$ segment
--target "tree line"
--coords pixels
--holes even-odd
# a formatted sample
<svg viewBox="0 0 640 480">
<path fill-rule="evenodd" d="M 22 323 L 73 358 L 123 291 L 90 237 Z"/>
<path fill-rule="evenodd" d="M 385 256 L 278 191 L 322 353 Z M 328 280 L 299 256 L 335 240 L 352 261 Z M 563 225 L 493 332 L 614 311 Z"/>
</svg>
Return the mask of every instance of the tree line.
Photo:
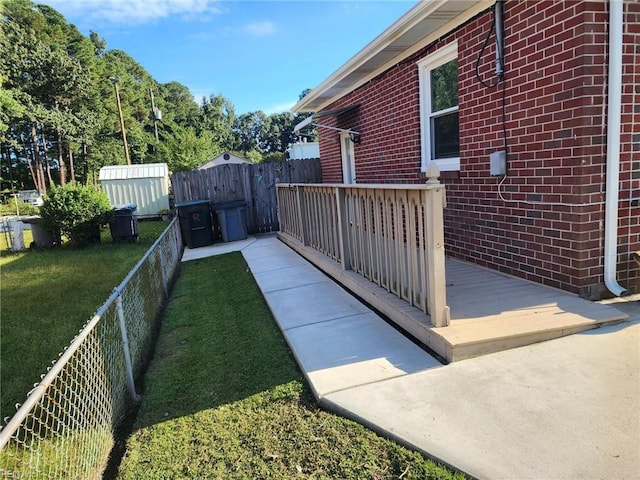
<svg viewBox="0 0 640 480">
<path fill-rule="evenodd" d="M 120 124 L 124 122 L 130 163 L 167 163 L 172 172 L 192 170 L 224 151 L 238 152 L 253 162 L 283 160 L 286 148 L 296 140 L 292 128 L 304 117 L 289 112 L 267 115 L 261 111 L 236 115 L 233 103 L 220 94 L 213 94 L 196 102 L 187 87 L 177 82 L 159 83 L 133 58 L 124 51 L 106 48 L 107 41 L 92 30 L 87 38 L 52 7 L 34 4 L 31 0 L 4 0 L 0 7 L 0 189 L 4 192 L 34 188 L 45 194 L 50 185 L 63 185 L 70 181 L 95 185 L 100 167 L 127 163 Z M 121 100 L 118 108 L 116 89 Z"/>
</svg>

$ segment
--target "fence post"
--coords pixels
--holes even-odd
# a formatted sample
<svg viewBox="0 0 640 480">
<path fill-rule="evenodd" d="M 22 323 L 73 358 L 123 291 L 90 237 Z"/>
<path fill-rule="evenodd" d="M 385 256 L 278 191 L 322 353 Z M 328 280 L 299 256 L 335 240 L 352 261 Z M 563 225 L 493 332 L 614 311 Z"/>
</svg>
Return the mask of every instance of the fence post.
<svg viewBox="0 0 640 480">
<path fill-rule="evenodd" d="M 444 187 L 438 180 L 440 173 L 436 163 L 431 161 L 426 173 L 428 178 L 425 193 L 425 212 L 426 264 L 428 294 L 427 305 L 431 320 L 431 324 L 435 327 L 444 327 L 450 324 L 450 312 L 446 302 L 445 254 L 444 249 Z"/>
<path fill-rule="evenodd" d="M 168 285 L 167 276 L 165 272 L 165 261 L 162 249 L 158 249 L 160 250 L 159 254 L 159 258 L 161 278 L 162 285 L 163 291 L 163 295 L 165 300 L 169 298 Z"/>
<path fill-rule="evenodd" d="M 345 188 L 343 187 L 337 186 L 335 187 L 338 224 L 338 236 L 341 262 L 343 270 L 351 270 L 351 254 L 348 241 L 348 224 L 349 220 L 347 212 Z"/>
<path fill-rule="evenodd" d="M 132 399 L 135 403 L 139 401 L 139 397 L 136 392 L 133 373 L 132 363 L 130 353 L 128 337 L 126 327 L 124 311 L 122 303 L 122 297 L 121 292 L 119 292 L 116 299 L 116 305 L 122 339 L 122 344 L 124 353 L 127 382 L 127 386 Z"/>
<path fill-rule="evenodd" d="M 297 209 L 299 213 L 298 217 L 300 224 L 300 229 L 302 240 L 304 246 L 309 246 L 309 235 L 307 225 L 305 218 L 306 202 L 304 192 L 304 186 L 300 185 L 296 185 L 296 193 Z"/>
</svg>

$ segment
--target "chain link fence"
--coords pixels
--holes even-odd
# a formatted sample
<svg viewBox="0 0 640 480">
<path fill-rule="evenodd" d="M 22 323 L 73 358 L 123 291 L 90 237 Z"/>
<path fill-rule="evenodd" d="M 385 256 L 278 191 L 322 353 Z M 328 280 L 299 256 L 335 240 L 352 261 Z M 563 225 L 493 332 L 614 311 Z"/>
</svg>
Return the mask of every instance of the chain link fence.
<svg viewBox="0 0 640 480">
<path fill-rule="evenodd" d="M 150 347 L 155 320 L 168 294 L 170 284 L 177 271 L 183 246 L 178 220 L 176 217 L 150 249 L 80 332 L 29 394 L 24 404 L 0 431 L 0 478 L 75 479 L 101 478 L 114 442 L 114 432 L 137 397 L 134 380 L 139 374 Z"/>
</svg>

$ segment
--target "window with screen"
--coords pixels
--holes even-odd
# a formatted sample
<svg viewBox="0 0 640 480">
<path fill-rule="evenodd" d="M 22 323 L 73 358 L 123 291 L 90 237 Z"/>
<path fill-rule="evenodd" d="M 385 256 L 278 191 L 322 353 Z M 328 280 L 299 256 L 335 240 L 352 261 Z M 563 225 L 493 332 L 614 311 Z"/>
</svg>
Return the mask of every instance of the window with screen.
<svg viewBox="0 0 640 480">
<path fill-rule="evenodd" d="M 458 72 L 457 43 L 453 43 L 439 50 L 418 63 L 419 70 L 421 115 L 422 159 L 422 168 L 424 172 L 430 162 L 436 161 L 441 171 L 460 170 L 460 151 L 458 105 Z"/>
</svg>

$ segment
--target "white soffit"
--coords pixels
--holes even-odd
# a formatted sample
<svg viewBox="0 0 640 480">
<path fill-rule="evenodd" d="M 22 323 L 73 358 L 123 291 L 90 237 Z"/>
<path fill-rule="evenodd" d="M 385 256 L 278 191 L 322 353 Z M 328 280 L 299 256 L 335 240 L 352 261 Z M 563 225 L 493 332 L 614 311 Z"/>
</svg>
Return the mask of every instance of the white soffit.
<svg viewBox="0 0 640 480">
<path fill-rule="evenodd" d="M 481 12 L 495 4 L 496 0 L 421 0 L 410 10 L 302 99 L 291 110 L 295 112 L 318 112 L 399 62 L 420 50 Z"/>
</svg>

